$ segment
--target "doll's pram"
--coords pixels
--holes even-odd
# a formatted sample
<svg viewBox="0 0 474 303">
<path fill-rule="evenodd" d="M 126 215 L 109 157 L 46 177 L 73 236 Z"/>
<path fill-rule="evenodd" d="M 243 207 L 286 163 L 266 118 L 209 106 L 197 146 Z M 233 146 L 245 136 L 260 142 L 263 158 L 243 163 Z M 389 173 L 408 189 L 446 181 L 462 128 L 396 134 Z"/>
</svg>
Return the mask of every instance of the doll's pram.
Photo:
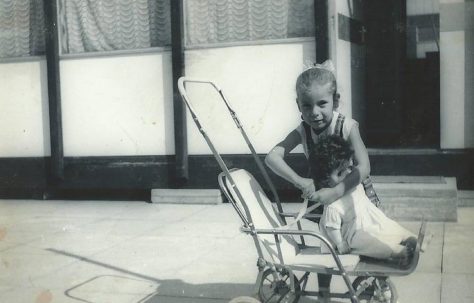
<svg viewBox="0 0 474 303">
<path fill-rule="evenodd" d="M 243 223 L 241 230 L 252 237 L 258 254 L 257 266 L 258 272 L 255 291 L 262 302 L 297 302 L 301 296 L 319 296 L 320 292 L 307 290 L 310 274 L 318 273 L 342 276 L 348 291 L 339 293 L 330 293 L 329 296 L 335 298 L 346 298 L 353 302 L 397 302 L 396 288 L 389 277 L 407 275 L 413 272 L 418 264 L 420 249 L 425 234 L 425 223 L 421 224 L 416 249 L 409 265 L 399 269 L 397 264 L 369 259 L 362 259 L 356 255 L 337 255 L 330 242 L 317 232 L 317 226 L 311 230 L 302 230 L 300 219 L 304 218 L 305 208 L 299 213 L 284 213 L 276 191 L 264 167 L 235 112 L 217 85 L 211 81 L 180 78 L 178 82 L 179 91 L 196 125 L 209 146 L 222 171 L 218 177 L 220 188 L 233 206 Z M 259 169 L 275 199 L 273 204 L 257 181 L 247 170 L 237 168 L 229 169 L 202 126 L 190 101 L 184 83 L 196 83 L 210 85 L 217 91 L 248 146 Z M 328 245 L 331 254 L 321 254 L 320 247 L 306 245 L 304 237 L 314 237 L 320 240 L 321 245 Z M 290 224 L 286 223 L 286 218 L 292 218 Z"/>
</svg>

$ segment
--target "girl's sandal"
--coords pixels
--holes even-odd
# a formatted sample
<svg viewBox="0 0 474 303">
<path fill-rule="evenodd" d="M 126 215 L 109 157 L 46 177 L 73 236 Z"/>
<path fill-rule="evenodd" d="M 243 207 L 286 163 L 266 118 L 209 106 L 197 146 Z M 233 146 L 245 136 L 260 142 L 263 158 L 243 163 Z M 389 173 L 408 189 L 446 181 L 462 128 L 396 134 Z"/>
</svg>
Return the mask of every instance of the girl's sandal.
<svg viewBox="0 0 474 303">
<path fill-rule="evenodd" d="M 400 268 L 405 269 L 407 269 L 410 265 L 414 255 L 416 249 L 417 243 L 417 239 L 414 237 L 410 237 L 403 242 L 407 250 L 407 255 L 401 258 L 400 259 L 398 264 Z"/>
</svg>

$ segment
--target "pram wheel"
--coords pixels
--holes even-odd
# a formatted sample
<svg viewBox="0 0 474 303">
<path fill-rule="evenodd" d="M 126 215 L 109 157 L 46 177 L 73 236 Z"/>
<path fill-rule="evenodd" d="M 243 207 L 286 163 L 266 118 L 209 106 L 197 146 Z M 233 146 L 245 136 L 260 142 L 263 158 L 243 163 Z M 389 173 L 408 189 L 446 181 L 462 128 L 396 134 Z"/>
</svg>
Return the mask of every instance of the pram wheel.
<svg viewBox="0 0 474 303">
<path fill-rule="evenodd" d="M 300 295 L 300 286 L 297 279 L 295 275 L 288 272 L 287 271 L 277 272 L 271 269 L 267 269 L 263 274 L 261 283 L 260 284 L 258 294 L 262 302 L 278 302 L 295 303 L 299 301 Z M 291 274 L 294 279 L 295 292 L 291 291 Z"/>
<path fill-rule="evenodd" d="M 375 303 L 383 302 L 390 303 L 397 303 L 398 295 L 394 284 L 389 278 L 383 277 L 359 276 L 354 281 L 352 285 L 358 297 L 360 302 Z"/>
</svg>

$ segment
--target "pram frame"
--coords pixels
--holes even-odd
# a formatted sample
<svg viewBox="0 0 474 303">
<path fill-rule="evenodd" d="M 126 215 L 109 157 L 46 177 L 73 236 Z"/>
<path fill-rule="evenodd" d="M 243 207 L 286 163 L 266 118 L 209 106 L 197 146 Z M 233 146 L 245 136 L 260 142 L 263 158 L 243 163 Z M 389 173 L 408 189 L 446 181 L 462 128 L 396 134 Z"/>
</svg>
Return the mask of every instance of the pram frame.
<svg viewBox="0 0 474 303">
<path fill-rule="evenodd" d="M 219 94 L 236 126 L 240 131 L 257 165 L 274 197 L 282 224 L 286 224 L 285 217 L 296 217 L 296 214 L 284 213 L 276 190 L 262 162 L 258 156 L 237 115 L 219 87 L 212 81 L 200 79 L 192 79 L 181 77 L 178 81 L 178 87 L 180 94 L 188 109 L 194 122 L 208 145 L 222 171 L 217 178 L 221 189 L 238 214 L 243 223 L 241 231 L 252 236 L 257 250 L 258 258 L 257 264 L 259 271 L 255 285 L 258 289 L 262 282 L 265 268 L 269 268 L 275 271 L 274 275 L 278 272 L 284 271 L 289 272 L 290 282 L 290 290 L 297 295 L 296 302 L 300 295 L 318 296 L 319 292 L 305 291 L 305 287 L 308 275 L 313 272 L 341 276 L 348 289 L 348 293 L 330 293 L 329 297 L 348 298 L 353 303 L 359 302 L 358 296 L 363 296 L 368 285 L 363 286 L 356 291 L 348 276 L 368 277 L 372 276 L 376 279 L 386 280 L 392 275 L 400 276 L 410 274 L 415 270 L 418 263 L 420 249 L 426 228 L 423 221 L 419 231 L 418 241 L 412 261 L 407 268 L 399 269 L 385 266 L 379 262 L 361 262 L 352 270 L 346 270 L 331 243 L 322 235 L 314 231 L 302 230 L 300 222 L 296 222 L 299 230 L 267 229 L 258 229 L 254 226 L 250 212 L 231 174 L 235 169 L 230 170 L 215 147 L 199 120 L 185 89 L 185 82 L 198 83 L 211 85 Z M 305 246 L 304 236 L 315 237 L 327 246 L 338 268 L 315 267 L 308 271 L 308 269 L 285 265 L 278 238 L 283 235 L 299 236 L 301 240 L 301 245 Z M 280 263 L 272 262 L 264 259 L 259 235 L 274 235 L 278 251 L 278 256 Z M 297 282 L 293 271 L 303 271 L 304 274 L 300 282 Z M 302 291 L 296 292 L 296 283 L 304 283 Z M 243 212 L 236 203 L 235 198 L 242 202 Z M 236 198 L 231 194 L 229 187 L 235 192 Z"/>
</svg>

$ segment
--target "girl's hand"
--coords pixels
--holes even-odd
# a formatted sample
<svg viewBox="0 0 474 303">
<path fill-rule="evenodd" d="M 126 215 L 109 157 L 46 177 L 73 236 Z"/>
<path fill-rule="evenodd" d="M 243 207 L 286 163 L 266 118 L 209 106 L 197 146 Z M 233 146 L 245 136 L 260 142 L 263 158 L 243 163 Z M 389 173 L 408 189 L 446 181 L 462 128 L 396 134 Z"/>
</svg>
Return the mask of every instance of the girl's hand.
<svg viewBox="0 0 474 303">
<path fill-rule="evenodd" d="M 307 198 L 309 199 L 310 196 L 315 193 L 315 189 L 314 182 L 312 179 L 306 178 L 300 178 L 300 180 L 299 181 L 295 183 L 295 185 L 298 189 L 302 191 L 302 197 L 306 199 Z"/>
<path fill-rule="evenodd" d="M 313 193 L 307 198 L 311 201 L 319 202 L 325 205 L 328 205 L 332 203 L 337 200 L 337 192 L 332 188 L 323 188 Z"/>
</svg>

